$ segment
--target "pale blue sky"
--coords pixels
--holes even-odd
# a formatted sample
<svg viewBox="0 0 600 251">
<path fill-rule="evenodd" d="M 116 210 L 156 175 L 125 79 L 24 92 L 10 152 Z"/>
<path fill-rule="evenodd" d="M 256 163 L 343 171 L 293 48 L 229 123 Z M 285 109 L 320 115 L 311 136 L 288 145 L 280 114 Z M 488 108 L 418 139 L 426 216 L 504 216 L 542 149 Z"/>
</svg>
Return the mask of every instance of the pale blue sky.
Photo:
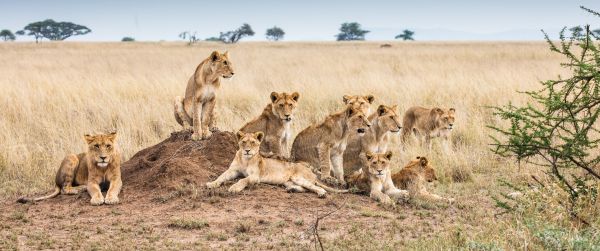
<svg viewBox="0 0 600 251">
<path fill-rule="evenodd" d="M 57 21 L 69 21 L 87 26 L 94 31 L 90 34 L 69 39 L 87 41 L 114 41 L 128 35 L 142 41 L 178 40 L 177 35 L 184 30 L 196 31 L 201 38 L 216 36 L 222 31 L 233 30 L 245 22 L 250 23 L 257 35 L 246 40 L 265 40 L 264 34 L 266 29 L 275 25 L 284 29 L 286 33 L 285 40 L 290 41 L 323 40 L 333 40 L 341 23 L 355 21 L 371 32 L 366 35 L 367 40 L 389 40 L 406 28 L 416 31 L 415 38 L 419 40 L 534 40 L 543 38 L 539 30 L 544 28 L 554 35 L 561 27 L 582 24 L 589 24 L 600 29 L 600 17 L 595 17 L 579 9 L 580 4 L 600 11 L 600 0 L 455 0 L 434 1 L 430 0 L 411 1 L 375 0 L 370 1 L 340 0 L 318 1 L 314 0 L 296 1 L 274 0 L 240 1 L 203 1 L 175 0 L 169 1 L 143 0 L 0 0 L 0 29 L 18 30 L 31 22 L 51 18 Z M 21 41 L 27 38 L 19 37 Z"/>
</svg>

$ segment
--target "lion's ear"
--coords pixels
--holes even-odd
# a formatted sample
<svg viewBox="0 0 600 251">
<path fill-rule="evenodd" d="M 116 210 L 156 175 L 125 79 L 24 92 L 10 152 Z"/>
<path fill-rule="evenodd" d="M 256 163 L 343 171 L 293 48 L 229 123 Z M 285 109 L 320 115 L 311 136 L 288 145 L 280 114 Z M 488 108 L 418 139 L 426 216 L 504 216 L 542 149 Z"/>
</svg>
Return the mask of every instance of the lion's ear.
<svg viewBox="0 0 600 251">
<path fill-rule="evenodd" d="M 373 95 L 368 95 L 364 97 L 366 98 L 365 99 L 371 104 L 374 102 L 375 98 Z"/>
<path fill-rule="evenodd" d="M 210 56 L 211 61 L 215 62 L 216 61 L 219 59 L 220 55 L 218 51 L 213 51 Z"/>
<path fill-rule="evenodd" d="M 238 131 L 236 134 L 236 137 L 238 141 L 242 139 L 245 135 L 242 131 Z"/>
<path fill-rule="evenodd" d="M 297 102 L 299 99 L 299 93 L 297 92 L 293 92 L 291 95 L 292 99 Z"/>
<path fill-rule="evenodd" d="M 450 108 L 449 111 L 449 113 L 455 113 L 455 108 Z"/>
<path fill-rule="evenodd" d="M 426 167 L 428 163 L 428 162 L 427 158 L 423 157 L 421 157 L 420 160 L 420 164 L 421 166 Z"/>
<path fill-rule="evenodd" d="M 224 51 L 226 52 L 222 54 L 223 57 L 228 58 L 228 51 Z"/>
<path fill-rule="evenodd" d="M 270 95 L 271 102 L 273 102 L 273 103 L 278 99 L 279 95 L 277 92 L 272 92 Z"/>
<path fill-rule="evenodd" d="M 263 142 L 262 141 L 264 137 L 264 133 L 260 131 L 256 132 L 255 131 L 255 136 L 259 142 Z"/>
<path fill-rule="evenodd" d="M 348 104 L 349 99 L 350 100 L 352 96 L 350 95 L 345 95 L 344 94 L 343 99 L 344 104 Z"/>
<path fill-rule="evenodd" d="M 367 160 L 372 160 L 374 156 L 372 152 L 368 151 L 365 153 L 365 155 Z"/>
<path fill-rule="evenodd" d="M 380 105 L 377 110 L 379 116 L 383 116 L 381 115 L 385 114 L 386 110 L 386 107 L 384 105 Z"/>
<path fill-rule="evenodd" d="M 391 159 L 393 155 L 392 151 L 388 151 L 385 153 L 385 157 L 387 160 L 391 160 Z"/>
<path fill-rule="evenodd" d="M 110 132 L 107 136 L 109 140 L 113 141 L 114 142 L 117 136 L 117 132 Z"/>
<path fill-rule="evenodd" d="M 93 142 L 95 138 L 95 136 L 89 134 L 85 134 L 84 136 L 84 140 L 85 139 L 87 144 L 89 144 Z"/>
<path fill-rule="evenodd" d="M 391 110 L 398 111 L 397 108 L 398 110 L 398 105 L 394 105 L 390 108 L 393 109 Z"/>
</svg>

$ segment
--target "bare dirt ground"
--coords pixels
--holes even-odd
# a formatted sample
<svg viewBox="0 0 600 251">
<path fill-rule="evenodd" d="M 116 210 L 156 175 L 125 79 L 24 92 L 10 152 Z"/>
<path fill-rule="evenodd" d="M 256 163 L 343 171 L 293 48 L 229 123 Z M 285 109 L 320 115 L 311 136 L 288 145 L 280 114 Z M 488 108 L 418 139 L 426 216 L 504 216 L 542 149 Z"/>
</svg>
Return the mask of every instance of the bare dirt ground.
<svg viewBox="0 0 600 251">
<path fill-rule="evenodd" d="M 473 232 L 482 227 L 473 218 L 494 220 L 491 201 L 484 186 L 479 194 L 457 196 L 464 186 L 473 186 L 473 183 L 456 183 L 445 191 L 456 198 L 457 202 L 451 205 L 411 201 L 392 208 L 383 208 L 367 196 L 355 194 L 329 194 L 323 200 L 312 193 L 294 194 L 285 192 L 284 188 L 267 185 L 256 185 L 236 195 L 227 192 L 228 183 L 219 189 L 209 190 L 202 185 L 214 179 L 227 168 L 237 148 L 233 132 L 217 132 L 210 140 L 195 142 L 189 140 L 190 132 L 178 132 L 162 142 L 139 152 L 122 165 L 124 186 L 120 197 L 122 203 L 112 206 L 90 206 L 88 193 L 72 196 L 60 195 L 55 199 L 24 205 L 15 203 L 16 197 L 0 200 L 0 249 L 93 249 L 212 249 L 217 248 L 240 249 L 314 249 L 318 242 L 314 229 L 316 218 L 331 213 L 320 221 L 317 229 L 319 238 L 326 249 L 419 249 L 418 241 L 444 235 L 457 235 L 457 241 L 463 231 Z"/>
</svg>

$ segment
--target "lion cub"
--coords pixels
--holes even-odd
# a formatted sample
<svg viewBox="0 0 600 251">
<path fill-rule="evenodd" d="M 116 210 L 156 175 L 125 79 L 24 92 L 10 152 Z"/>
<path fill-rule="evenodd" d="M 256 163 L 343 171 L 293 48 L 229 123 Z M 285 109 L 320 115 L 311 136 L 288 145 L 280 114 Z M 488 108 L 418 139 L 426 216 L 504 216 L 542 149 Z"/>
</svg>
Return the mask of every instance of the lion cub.
<svg viewBox="0 0 600 251">
<path fill-rule="evenodd" d="M 360 110 L 348 106 L 341 112 L 335 113 L 328 116 L 325 121 L 317 125 L 312 125 L 306 128 L 297 135 L 292 146 L 291 154 L 291 158 L 296 161 L 303 161 L 308 162 L 311 166 L 319 168 L 321 180 L 327 180 L 328 182 L 345 184 L 343 174 L 343 155 L 349 135 L 353 133 L 364 134 L 371 125 L 364 113 Z M 331 178 L 332 169 L 336 179 Z"/>
<path fill-rule="evenodd" d="M 380 203 L 393 205 L 396 201 L 407 198 L 409 194 L 408 191 L 397 189 L 393 182 L 390 171 L 390 163 L 392 156 L 392 152 L 390 151 L 383 153 L 374 153 L 367 151 L 365 155 L 366 161 L 365 160 L 366 165 L 364 169 L 360 169 L 348 177 L 348 184 L 356 186 L 362 191 L 367 191 L 370 193 L 370 197 L 380 202 Z"/>
<path fill-rule="evenodd" d="M 355 109 L 359 109 L 360 110 L 366 115 L 370 114 L 371 110 L 370 109 L 370 105 L 374 102 L 375 98 L 373 95 L 367 95 L 363 96 L 359 95 L 344 95 L 343 97 L 343 101 L 346 105 L 351 107 Z"/>
<path fill-rule="evenodd" d="M 344 153 L 344 173 L 349 174 L 363 167 L 364 163 L 365 155 L 367 151 L 374 152 L 386 152 L 391 134 L 400 132 L 401 128 L 400 119 L 396 112 L 397 110 L 397 105 L 391 106 L 380 105 L 377 109 L 376 112 L 369 116 L 370 126 L 362 137 L 355 134 L 349 137 L 346 151 Z"/>
<path fill-rule="evenodd" d="M 225 182 L 240 177 L 244 177 L 229 188 L 229 191 L 236 193 L 241 191 L 248 185 L 259 183 L 264 183 L 276 185 L 284 185 L 288 191 L 299 192 L 303 192 L 307 190 L 317 193 L 320 198 L 326 196 L 326 191 L 340 193 L 344 193 L 348 190 L 339 190 L 331 188 L 319 182 L 316 176 L 308 165 L 304 163 L 296 163 L 284 161 L 279 159 L 265 158 L 259 154 L 260 145 L 264 136 L 263 132 L 248 133 L 238 132 L 237 134 L 239 149 L 236 153 L 235 157 L 229 168 L 214 181 L 206 184 L 207 188 L 216 188 L 221 186 Z"/>
<path fill-rule="evenodd" d="M 193 127 L 192 140 L 208 139 L 212 134 L 209 128 L 214 128 L 215 124 L 214 106 L 216 102 L 215 93 L 220 86 L 220 78 L 231 78 L 234 74 L 231 62 L 228 58 L 228 52 L 221 54 L 217 51 L 213 51 L 211 55 L 200 63 L 197 67 L 194 73 L 190 78 L 187 85 L 184 99 L 179 96 L 175 97 L 174 104 L 174 114 L 177 122 L 186 129 L 190 126 Z"/>
<path fill-rule="evenodd" d="M 272 92 L 270 96 L 271 103 L 267 105 L 259 117 L 249 122 L 240 129 L 240 131 L 248 133 L 261 131 L 265 133 L 265 138 L 261 145 L 260 150 L 261 154 L 268 156 L 277 156 L 288 157 L 287 150 L 291 135 L 291 122 L 293 118 L 293 114 L 299 98 L 299 93 L 295 92 L 290 94 L 284 92 L 280 94 L 276 92 Z"/>
<path fill-rule="evenodd" d="M 428 109 L 421 107 L 411 107 L 406 111 L 403 119 L 402 142 L 405 143 L 411 133 L 413 133 L 420 138 L 421 144 L 426 146 L 431 150 L 431 138 L 438 137 L 442 137 L 443 141 L 443 147 L 446 151 L 451 150 L 448 145 L 455 120 L 455 108 L 450 108 L 446 110 L 439 108 Z"/>
<path fill-rule="evenodd" d="M 430 193 L 426 190 L 425 182 L 431 182 L 437 179 L 434 169 L 429 164 L 429 162 L 426 157 L 418 157 L 414 160 L 411 160 L 401 171 L 392 175 L 392 180 L 397 187 L 408 190 L 411 197 L 432 200 L 442 200 L 450 203 L 455 200 L 451 198 L 444 198 L 438 195 Z"/>
<path fill-rule="evenodd" d="M 94 135 L 85 135 L 85 139 L 88 145 L 88 151 L 77 155 L 73 154 L 69 155 L 64 158 L 56 175 L 55 182 L 56 187 L 53 193 L 46 196 L 35 198 L 20 198 L 18 202 L 23 203 L 43 200 L 57 196 L 59 193 L 72 195 L 79 193 L 82 189 L 86 188 L 91 197 L 91 205 L 111 204 L 115 204 L 119 202 L 118 196 L 122 186 L 120 165 L 121 163 L 121 157 L 116 145 L 116 132 L 108 134 Z M 109 187 L 105 197 L 103 197 L 100 186 L 105 184 L 109 182 Z"/>
</svg>

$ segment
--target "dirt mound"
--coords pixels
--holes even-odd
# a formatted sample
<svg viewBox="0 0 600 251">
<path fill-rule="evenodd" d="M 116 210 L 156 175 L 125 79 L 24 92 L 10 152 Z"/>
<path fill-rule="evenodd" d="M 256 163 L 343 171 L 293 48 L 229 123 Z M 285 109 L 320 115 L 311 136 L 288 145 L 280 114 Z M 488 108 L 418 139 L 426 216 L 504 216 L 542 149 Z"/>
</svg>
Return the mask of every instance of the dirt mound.
<svg viewBox="0 0 600 251">
<path fill-rule="evenodd" d="M 216 177 L 228 168 L 237 150 L 237 144 L 234 133 L 216 131 L 209 140 L 191 141 L 191 131 L 173 132 L 169 138 L 155 145 L 145 149 L 137 153 L 122 165 L 122 175 L 125 188 L 130 191 L 136 190 L 140 192 L 162 188 L 171 189 L 186 184 L 192 184 L 201 185 Z"/>
</svg>

